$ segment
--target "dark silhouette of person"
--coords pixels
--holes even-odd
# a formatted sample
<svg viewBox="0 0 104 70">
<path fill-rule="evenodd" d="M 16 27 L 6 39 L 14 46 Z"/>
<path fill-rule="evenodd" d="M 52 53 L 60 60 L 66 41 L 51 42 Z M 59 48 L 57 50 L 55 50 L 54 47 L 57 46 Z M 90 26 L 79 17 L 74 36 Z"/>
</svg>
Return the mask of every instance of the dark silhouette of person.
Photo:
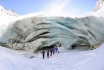
<svg viewBox="0 0 104 70">
<path fill-rule="evenodd" d="M 49 50 L 47 50 L 47 58 L 49 58 Z"/>
<path fill-rule="evenodd" d="M 52 56 L 52 48 L 50 48 L 50 56 Z"/>
<path fill-rule="evenodd" d="M 43 49 L 42 52 L 41 52 L 43 56 L 43 60 L 45 56 L 45 51 Z"/>
</svg>

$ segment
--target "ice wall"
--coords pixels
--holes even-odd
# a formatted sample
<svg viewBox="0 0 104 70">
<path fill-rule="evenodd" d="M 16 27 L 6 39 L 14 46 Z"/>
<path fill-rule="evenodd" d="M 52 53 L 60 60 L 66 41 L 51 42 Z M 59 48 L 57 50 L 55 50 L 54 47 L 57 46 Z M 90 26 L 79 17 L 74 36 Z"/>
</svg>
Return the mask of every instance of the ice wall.
<svg viewBox="0 0 104 70">
<path fill-rule="evenodd" d="M 69 49 L 73 46 L 71 45 L 80 46 L 87 46 L 87 47 L 91 45 L 97 45 L 103 42 L 104 42 L 104 18 L 102 17 L 98 17 L 90 16 L 78 18 L 62 17 L 55 17 L 49 16 L 51 17 L 43 16 L 30 16 L 28 17 L 22 17 L 24 18 L 14 20 L 10 22 L 7 22 L 8 25 L 5 26 L 5 25 L 0 28 L 1 29 L 0 42 L 1 45 L 9 47 L 14 49 L 18 49 L 23 50 L 30 51 L 34 52 L 35 50 L 40 49 L 44 47 L 51 47 L 56 44 L 60 44 L 61 43 L 63 47 Z"/>
</svg>

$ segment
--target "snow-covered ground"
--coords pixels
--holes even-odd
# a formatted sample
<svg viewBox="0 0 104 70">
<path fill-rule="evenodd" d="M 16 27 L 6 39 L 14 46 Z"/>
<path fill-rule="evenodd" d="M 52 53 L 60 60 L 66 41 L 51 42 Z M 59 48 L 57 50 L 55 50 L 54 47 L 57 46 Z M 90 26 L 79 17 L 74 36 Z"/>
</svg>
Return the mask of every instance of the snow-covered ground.
<svg viewBox="0 0 104 70">
<path fill-rule="evenodd" d="M 24 51 L 16 50 L 11 49 L 3 47 L 0 46 L 0 70 L 104 70 L 104 45 L 101 46 L 96 49 L 92 50 L 80 51 L 82 50 L 72 50 L 68 51 L 64 50 L 66 51 L 61 50 L 61 53 L 56 53 L 49 58 L 46 57 L 46 55 L 45 55 L 45 59 L 42 59 L 42 55 L 41 53 L 37 54 L 32 54 L 34 53 Z M 10 25 L 6 23 L 10 21 L 21 20 L 24 18 L 29 18 L 35 16 L 33 15 L 40 16 L 56 16 L 56 15 L 54 12 L 53 14 L 48 12 L 44 13 L 44 12 L 29 14 L 16 18 L 12 19 L 10 18 L 17 17 L 12 14 L 14 13 L 10 14 L 13 16 L 8 15 L 11 13 L 2 8 L 4 7 L 0 7 L 0 27 L 3 24 L 7 24 L 4 26 L 7 27 L 6 25 Z M 91 16 L 100 17 L 104 17 L 104 11 L 102 9 L 104 9 L 103 6 L 104 8 L 104 2 L 103 5 L 100 9 L 101 9 L 100 12 L 99 11 L 97 12 L 93 12 L 83 15 L 77 17 L 80 17 Z M 97 27 L 100 31 L 100 29 L 103 30 L 103 29 Z M 74 19 L 76 16 L 74 17 L 73 15 Z M 2 42 L 4 40 L 3 38 Z M 101 38 L 103 39 L 102 36 Z M 68 14 L 67 16 L 69 16 Z M 102 30 L 101 32 L 103 32 Z M 92 40 L 91 42 L 93 42 Z M 57 15 L 58 17 L 58 14 Z M 59 15 L 60 17 L 60 14 Z"/>
<path fill-rule="evenodd" d="M 10 48 L 1 47 L 0 45 L 0 70 L 104 70 L 104 45 L 100 46 L 99 48 L 92 50 L 85 51 L 71 50 L 68 52 L 62 52 L 58 54 L 59 53 L 56 53 L 52 56 L 49 58 L 42 59 L 42 55 L 40 54 L 35 54 L 23 51 L 8 49 Z"/>
</svg>

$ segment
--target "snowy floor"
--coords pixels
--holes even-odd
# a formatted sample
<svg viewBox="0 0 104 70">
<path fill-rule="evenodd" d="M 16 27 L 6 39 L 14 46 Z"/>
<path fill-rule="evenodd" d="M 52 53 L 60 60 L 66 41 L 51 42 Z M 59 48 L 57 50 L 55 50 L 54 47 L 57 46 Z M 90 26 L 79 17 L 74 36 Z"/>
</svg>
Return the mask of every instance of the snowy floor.
<svg viewBox="0 0 104 70">
<path fill-rule="evenodd" d="M 71 50 L 71 51 L 64 53 L 59 53 L 59 54 L 57 53 L 52 56 L 53 57 L 47 58 L 45 56 L 45 59 L 42 59 L 42 55 L 40 54 L 34 54 L 22 51 L 18 51 L 2 47 L 0 47 L 0 70 L 104 70 L 104 45 L 94 50 L 84 51 Z M 34 56 L 34 58 L 29 58 L 32 56 Z"/>
</svg>

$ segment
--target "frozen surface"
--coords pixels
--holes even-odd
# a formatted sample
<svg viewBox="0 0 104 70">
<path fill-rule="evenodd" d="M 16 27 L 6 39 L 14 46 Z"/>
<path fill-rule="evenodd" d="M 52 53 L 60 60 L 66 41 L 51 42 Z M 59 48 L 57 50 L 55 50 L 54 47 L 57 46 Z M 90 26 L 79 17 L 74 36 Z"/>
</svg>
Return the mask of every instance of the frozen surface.
<svg viewBox="0 0 104 70">
<path fill-rule="evenodd" d="M 103 48 L 104 50 L 104 45 L 100 46 L 99 48 L 92 50 L 86 51 L 70 50 L 69 52 L 65 52 L 61 51 L 61 53 L 57 54 L 59 53 L 55 53 L 55 55 L 51 56 L 53 57 L 47 58 L 45 56 L 45 59 L 42 59 L 42 55 L 40 53 L 38 54 L 33 54 L 29 52 L 19 51 L 14 50 L 2 47 L 0 47 L 0 70 L 104 70 L 104 56 L 103 52 L 104 54 Z M 32 57 L 34 58 L 29 58 Z"/>
<path fill-rule="evenodd" d="M 57 12 L 57 14 L 49 12 L 41 12 L 29 14 L 17 17 L 18 15 L 16 14 L 11 10 L 8 11 L 6 10 L 1 6 L 0 7 L 0 41 L 0 45 L 3 46 L 8 47 L 14 49 L 20 50 L 24 50 L 33 52 L 38 49 L 41 49 L 45 47 L 52 47 L 53 45 L 62 44 L 63 47 L 67 49 L 71 49 L 73 46 L 80 47 L 91 47 L 91 45 L 98 45 L 104 42 L 104 20 L 104 12 L 103 10 L 98 12 L 92 12 L 87 14 L 87 15 L 82 16 L 77 16 L 73 17 L 73 18 L 68 15 L 67 17 L 63 15 L 59 15 Z M 103 0 L 99 0 L 97 6 L 102 7 L 103 5 Z M 16 17 L 18 18 L 13 18 Z"/>
<path fill-rule="evenodd" d="M 104 17 L 102 17 L 94 16 L 95 13 L 93 13 L 92 16 L 88 16 L 77 18 L 66 17 L 54 16 L 37 16 L 33 14 L 32 16 L 32 14 L 19 17 L 11 21 L 7 22 L 5 22 L 5 25 L 1 26 L 1 28 L 0 41 L 1 45 L 9 47 L 15 49 L 25 50 L 33 52 L 37 49 L 40 49 L 44 47 L 49 47 L 53 45 L 61 43 L 63 47 L 64 46 L 68 49 L 74 45 L 79 46 L 83 46 L 90 47 L 90 45 L 97 45 L 103 42 L 104 42 L 104 23 Z"/>
</svg>

